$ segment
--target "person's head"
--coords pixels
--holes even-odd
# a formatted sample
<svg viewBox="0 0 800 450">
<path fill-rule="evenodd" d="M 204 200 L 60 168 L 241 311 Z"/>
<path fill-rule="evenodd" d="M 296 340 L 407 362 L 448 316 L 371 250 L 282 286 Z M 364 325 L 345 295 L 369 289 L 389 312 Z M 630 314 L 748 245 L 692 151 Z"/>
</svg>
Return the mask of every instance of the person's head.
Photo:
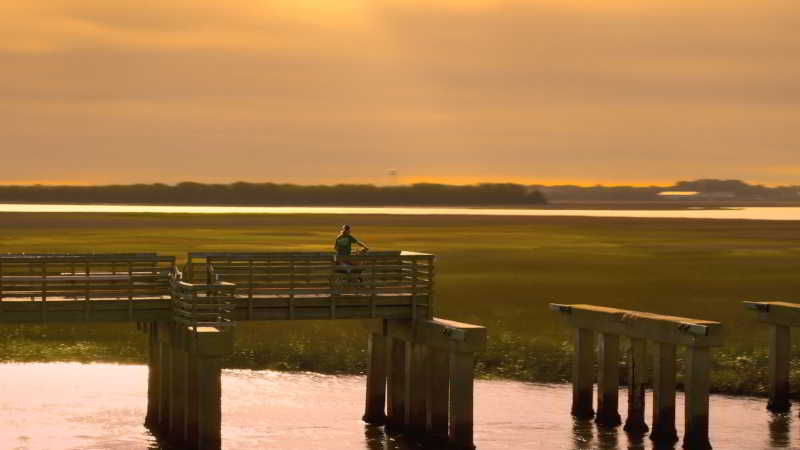
<svg viewBox="0 0 800 450">
<path fill-rule="evenodd" d="M 349 234 L 350 234 L 351 229 L 350 225 L 346 225 L 348 224 L 342 226 L 341 233 L 346 235 Z"/>
</svg>

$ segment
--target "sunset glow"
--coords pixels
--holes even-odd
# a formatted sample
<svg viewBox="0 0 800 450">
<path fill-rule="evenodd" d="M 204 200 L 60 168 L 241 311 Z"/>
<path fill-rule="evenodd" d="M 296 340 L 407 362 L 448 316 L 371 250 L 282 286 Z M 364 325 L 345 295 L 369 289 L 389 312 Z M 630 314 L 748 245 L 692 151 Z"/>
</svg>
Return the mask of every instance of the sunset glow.
<svg viewBox="0 0 800 450">
<path fill-rule="evenodd" d="M 76 0 L 0 2 L 0 57 L 3 61 L 0 120 L 4 159 L 0 185 L 44 180 L 49 184 L 268 181 L 308 184 L 348 182 L 387 184 L 386 170 L 393 168 L 400 174 L 392 182 L 428 181 L 461 183 L 503 181 L 544 184 L 667 184 L 683 178 L 738 178 L 771 185 L 796 182 L 798 173 L 800 65 L 797 61 L 799 18 L 789 0 L 684 2 L 629 0 L 444 1 L 434 5 L 416 0 L 268 0 L 215 3 Z"/>
</svg>

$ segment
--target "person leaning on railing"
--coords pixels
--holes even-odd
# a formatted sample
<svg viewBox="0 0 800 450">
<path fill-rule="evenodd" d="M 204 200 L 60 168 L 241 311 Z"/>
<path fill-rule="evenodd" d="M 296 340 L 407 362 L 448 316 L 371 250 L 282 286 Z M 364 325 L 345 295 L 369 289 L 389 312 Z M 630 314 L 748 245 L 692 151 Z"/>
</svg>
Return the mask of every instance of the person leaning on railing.
<svg viewBox="0 0 800 450">
<path fill-rule="evenodd" d="M 354 263 L 346 258 L 352 254 L 352 245 L 355 244 L 361 247 L 364 251 L 369 250 L 367 246 L 352 235 L 350 225 L 344 225 L 340 233 L 334 241 L 335 261 L 338 265 L 352 266 Z"/>
</svg>

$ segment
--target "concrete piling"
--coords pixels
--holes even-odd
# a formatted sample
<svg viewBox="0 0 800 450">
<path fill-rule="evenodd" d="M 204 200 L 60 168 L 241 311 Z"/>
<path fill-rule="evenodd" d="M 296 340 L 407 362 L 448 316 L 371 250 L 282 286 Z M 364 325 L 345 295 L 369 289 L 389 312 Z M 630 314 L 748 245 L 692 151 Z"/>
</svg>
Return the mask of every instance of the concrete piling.
<svg viewBox="0 0 800 450">
<path fill-rule="evenodd" d="M 768 409 L 774 412 L 785 412 L 790 409 L 789 390 L 790 346 L 790 326 L 775 324 L 769 324 L 769 339 L 768 386 L 769 392 Z"/>
<path fill-rule="evenodd" d="M 390 340 L 382 333 L 369 332 L 368 341 L 368 363 L 365 412 L 362 418 L 365 422 L 376 425 L 383 425 L 386 421 L 386 415 L 385 411 L 388 370 L 388 359 Z"/>
<path fill-rule="evenodd" d="M 427 417 L 427 427 L 430 437 L 439 442 L 447 442 L 448 434 L 450 375 L 450 364 L 448 352 L 437 348 L 432 347 L 428 349 L 428 366 L 429 374 L 428 378 L 427 399 L 428 408 Z"/>
<path fill-rule="evenodd" d="M 594 417 L 594 411 L 592 406 L 593 400 L 594 378 L 594 362 L 595 358 L 594 339 L 594 332 L 590 330 L 581 328 L 575 328 L 575 350 L 573 356 L 573 392 L 571 414 L 577 418 L 590 418 Z"/>
<path fill-rule="evenodd" d="M 387 413 L 386 425 L 389 430 L 400 431 L 404 430 L 406 413 L 406 399 L 405 390 L 407 385 L 405 381 L 406 373 L 405 365 L 406 363 L 406 343 L 399 339 L 391 338 L 390 367 L 388 378 Z"/>
<path fill-rule="evenodd" d="M 709 401 L 710 379 L 709 373 L 711 364 L 710 351 L 708 347 L 691 346 L 687 348 L 686 359 L 686 370 L 684 383 L 685 389 L 685 431 L 683 447 L 692 450 L 704 450 L 711 449 L 709 438 Z"/>
<path fill-rule="evenodd" d="M 628 412 L 624 428 L 626 432 L 634 434 L 646 433 L 649 429 L 645 421 L 645 387 L 647 380 L 646 341 L 643 339 L 631 338 L 628 353 L 627 367 L 628 385 Z"/>
<path fill-rule="evenodd" d="M 642 434 L 649 430 L 644 420 L 644 388 L 647 371 L 646 354 L 646 341 L 653 341 L 653 420 L 650 437 L 657 445 L 672 446 L 678 439 L 675 425 L 676 367 L 676 345 L 687 346 L 686 405 L 684 447 L 705 450 L 710 448 L 708 436 L 708 397 L 710 374 L 710 348 L 721 345 L 722 325 L 717 322 L 582 304 L 576 305 L 550 304 L 550 310 L 559 313 L 575 330 L 575 349 L 573 371 L 573 395 L 572 414 L 581 417 L 591 417 L 591 403 L 593 368 L 593 333 L 600 334 L 598 350 L 598 408 L 596 421 L 599 425 L 616 426 L 621 422 L 618 411 L 619 357 L 619 336 L 630 338 L 630 350 L 628 356 L 629 402 L 625 430 L 633 434 Z"/>
<path fill-rule="evenodd" d="M 598 354 L 599 371 L 598 378 L 598 390 L 597 413 L 595 419 L 596 423 L 602 426 L 611 427 L 617 426 L 621 424 L 621 418 L 618 409 L 619 373 L 619 336 L 614 334 L 602 333 L 600 335 Z"/>
<path fill-rule="evenodd" d="M 148 410 L 156 420 L 147 421 L 148 426 L 153 432 L 173 445 L 178 445 L 182 448 L 204 450 L 219 449 L 221 445 L 221 358 L 230 352 L 232 345 L 232 334 L 212 327 L 199 327 L 195 329 L 177 324 L 161 323 L 156 326 L 157 331 L 151 331 L 150 340 L 158 340 L 158 345 L 152 345 L 151 350 L 158 350 L 157 357 L 151 357 L 149 366 L 152 389 L 148 390 Z"/>
<path fill-rule="evenodd" d="M 384 353 L 389 365 L 386 401 L 387 407 L 386 425 L 389 432 L 402 432 L 437 448 L 442 447 L 465 449 L 474 449 L 473 437 L 474 353 L 485 346 L 486 332 L 483 327 L 438 319 L 413 321 L 405 320 L 386 320 L 381 324 L 375 323 L 367 324 L 371 332 L 369 339 L 374 346 L 377 331 L 383 329 L 390 351 Z M 377 374 L 370 373 L 367 377 L 369 408 L 374 411 L 382 410 L 382 405 L 378 405 L 376 397 L 370 394 L 370 386 L 377 386 L 382 363 L 370 362 L 370 371 L 377 367 Z M 380 358 L 380 353 L 370 350 L 371 357 Z"/>
<path fill-rule="evenodd" d="M 666 343 L 655 343 L 653 350 L 654 354 L 653 363 L 653 418 L 650 439 L 657 442 L 664 442 L 673 443 L 679 441 L 675 425 L 676 372 L 676 345 Z"/>
</svg>

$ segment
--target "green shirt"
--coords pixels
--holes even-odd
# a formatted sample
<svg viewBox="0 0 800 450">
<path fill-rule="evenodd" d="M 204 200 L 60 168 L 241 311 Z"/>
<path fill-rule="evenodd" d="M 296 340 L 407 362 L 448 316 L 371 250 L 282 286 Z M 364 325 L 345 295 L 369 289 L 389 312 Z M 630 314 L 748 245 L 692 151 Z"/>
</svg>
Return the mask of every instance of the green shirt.
<svg viewBox="0 0 800 450">
<path fill-rule="evenodd" d="M 356 238 L 351 235 L 347 235 L 341 234 L 336 239 L 334 243 L 334 248 L 336 252 L 337 256 L 347 256 L 351 255 L 352 249 L 352 244 L 360 242 Z"/>
</svg>

